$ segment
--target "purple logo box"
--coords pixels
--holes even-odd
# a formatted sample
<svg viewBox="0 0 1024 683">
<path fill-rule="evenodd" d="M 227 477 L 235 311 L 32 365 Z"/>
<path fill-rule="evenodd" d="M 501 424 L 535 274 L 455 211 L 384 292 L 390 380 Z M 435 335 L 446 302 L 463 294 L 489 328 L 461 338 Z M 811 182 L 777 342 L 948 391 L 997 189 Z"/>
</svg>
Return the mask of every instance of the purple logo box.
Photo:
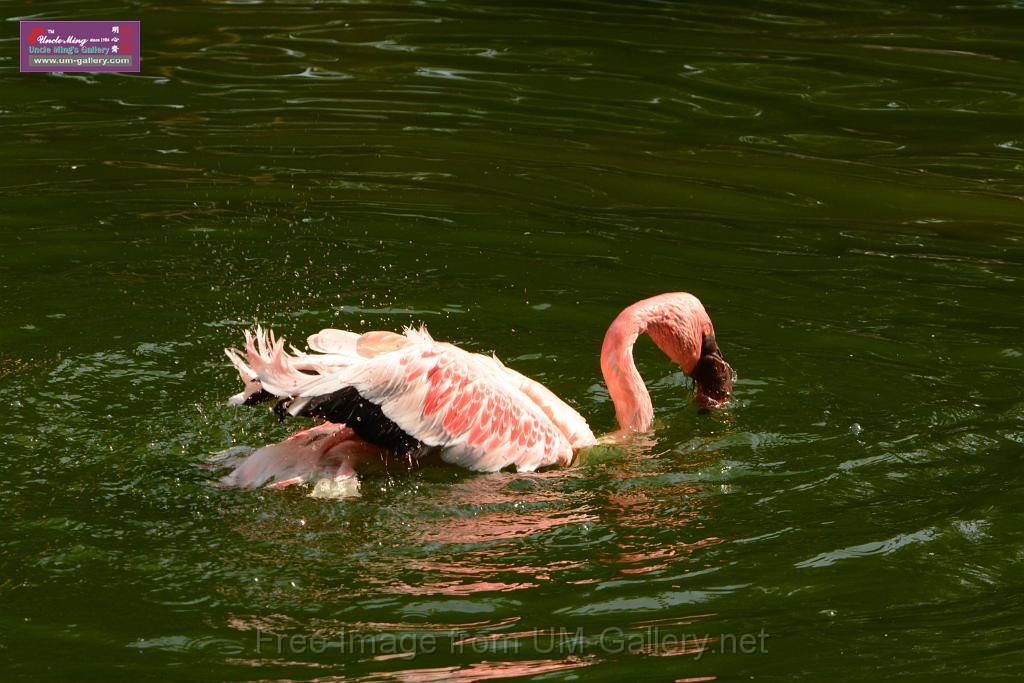
<svg viewBox="0 0 1024 683">
<path fill-rule="evenodd" d="M 141 39 L 140 21 L 57 21 L 41 19 L 20 22 L 20 72 L 140 72 Z"/>
</svg>

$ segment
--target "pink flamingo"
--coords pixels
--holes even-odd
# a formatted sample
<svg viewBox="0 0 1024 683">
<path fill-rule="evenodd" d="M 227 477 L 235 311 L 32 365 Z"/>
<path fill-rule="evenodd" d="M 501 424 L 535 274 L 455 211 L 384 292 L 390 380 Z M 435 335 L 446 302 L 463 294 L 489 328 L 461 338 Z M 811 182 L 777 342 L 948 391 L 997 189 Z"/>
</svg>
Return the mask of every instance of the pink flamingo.
<svg viewBox="0 0 1024 683">
<path fill-rule="evenodd" d="M 576 450 L 599 443 L 584 418 L 545 387 L 502 364 L 496 357 L 470 353 L 450 344 L 434 341 L 424 329 L 406 328 L 403 335 L 380 330 L 361 334 L 328 328 L 308 338 L 309 353 L 284 349 L 284 341 L 257 327 L 255 335 L 246 331 L 245 351 L 225 349 L 246 385 L 243 392 L 229 399 L 232 405 L 252 405 L 276 398 L 278 415 L 309 416 L 325 422 L 294 434 L 281 443 L 261 448 L 242 461 L 222 482 L 234 486 L 283 486 L 315 480 L 314 495 L 345 496 L 359 491 L 354 466 L 359 460 L 396 454 L 413 459 L 429 451 L 439 451 L 443 460 L 478 471 L 496 471 L 512 465 L 519 471 L 571 463 Z M 633 361 L 633 346 L 639 335 L 646 332 L 660 349 L 695 381 L 697 403 L 711 410 L 730 400 L 734 374 L 717 347 L 712 323 L 699 299 L 688 293 L 666 293 L 637 302 L 621 312 L 608 329 L 602 345 L 601 367 L 622 433 L 648 431 L 654 419 L 651 398 Z"/>
</svg>

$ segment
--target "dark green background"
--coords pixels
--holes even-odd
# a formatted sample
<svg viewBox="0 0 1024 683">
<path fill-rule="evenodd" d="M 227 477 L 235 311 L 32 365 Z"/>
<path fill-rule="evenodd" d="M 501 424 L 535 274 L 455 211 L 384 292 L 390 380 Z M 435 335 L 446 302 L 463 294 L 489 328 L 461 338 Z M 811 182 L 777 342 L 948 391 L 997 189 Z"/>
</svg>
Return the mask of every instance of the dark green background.
<svg viewBox="0 0 1024 683">
<path fill-rule="evenodd" d="M 4 2 L 0 76 L 0 678 L 37 680 L 235 680 L 468 681 L 520 676 L 542 680 L 867 680 L 907 676 L 929 681 L 1015 677 L 1024 665 L 1024 535 L 1021 530 L 1024 350 L 1024 7 L 1019 3 L 861 2 L 838 9 L 812 2 L 590 3 L 79 2 Z M 224 407 L 238 380 L 220 352 L 256 320 L 297 341 L 326 325 L 370 330 L 425 322 L 434 336 L 497 355 L 574 403 L 599 433 L 615 425 L 596 361 L 603 329 L 624 305 L 674 289 L 697 293 L 713 315 L 723 351 L 740 375 L 732 408 L 699 415 L 688 382 L 646 341 L 637 352 L 657 410 L 653 436 L 579 468 L 527 475 L 478 475 L 442 467 L 367 477 L 360 501 L 312 501 L 300 491 L 220 491 L 200 466 L 212 453 L 239 444 L 258 446 L 288 433 L 270 414 Z M 19 75 L 16 17 L 141 19 L 144 70 L 138 75 Z M 257 633 L 375 640 L 376 654 L 257 646 Z M 662 636 L 717 639 L 700 658 L 691 647 L 614 652 L 654 625 Z M 381 657 L 396 635 L 437 646 L 412 658 Z M 767 632 L 765 652 L 728 653 L 730 637 Z M 574 653 L 549 630 L 582 628 L 588 640 Z"/>
</svg>

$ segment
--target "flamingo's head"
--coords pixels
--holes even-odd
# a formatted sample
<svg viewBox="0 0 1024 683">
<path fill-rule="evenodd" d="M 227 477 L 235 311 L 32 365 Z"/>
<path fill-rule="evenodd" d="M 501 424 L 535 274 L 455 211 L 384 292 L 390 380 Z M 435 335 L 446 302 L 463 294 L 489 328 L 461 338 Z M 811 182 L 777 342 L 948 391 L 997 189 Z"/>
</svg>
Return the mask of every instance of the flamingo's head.
<svg viewBox="0 0 1024 683">
<path fill-rule="evenodd" d="M 723 357 L 717 344 L 713 330 L 704 334 L 702 338 L 700 354 L 696 363 L 688 373 L 694 381 L 697 390 L 696 401 L 702 407 L 708 409 L 718 408 L 730 400 L 735 376 L 733 370 Z"/>
</svg>

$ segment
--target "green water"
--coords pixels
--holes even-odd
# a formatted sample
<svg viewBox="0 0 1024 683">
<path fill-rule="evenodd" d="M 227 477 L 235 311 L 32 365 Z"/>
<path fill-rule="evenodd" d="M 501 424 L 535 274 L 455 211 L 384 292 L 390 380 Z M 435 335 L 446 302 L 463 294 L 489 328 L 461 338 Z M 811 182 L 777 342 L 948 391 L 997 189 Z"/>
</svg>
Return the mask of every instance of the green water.
<svg viewBox="0 0 1024 683">
<path fill-rule="evenodd" d="M 1024 667 L 1024 548 L 1021 455 L 1024 439 L 1024 7 L 1021 3 L 865 2 L 841 10 L 813 2 L 596 3 L 72 2 L 4 2 L 0 92 L 0 679 L 51 680 L 583 681 L 1013 679 Z M 596 360 L 603 330 L 622 307 L 657 292 L 693 291 L 710 309 L 724 354 L 739 374 L 734 405 L 713 415 L 697 412 L 689 383 L 646 341 L 637 354 L 656 406 L 656 431 L 619 453 L 599 453 L 584 467 L 533 474 L 475 474 L 439 466 L 367 477 L 359 501 L 315 501 L 298 492 L 214 489 L 202 464 L 217 450 L 278 440 L 289 432 L 265 411 L 226 408 L 238 380 L 220 352 L 256 320 L 298 341 L 324 326 L 379 330 L 424 322 L 435 336 L 498 356 L 568 399 L 600 433 L 615 426 Z M 143 71 L 138 75 L 19 75 L 16 17 L 142 19 Z"/>
</svg>

